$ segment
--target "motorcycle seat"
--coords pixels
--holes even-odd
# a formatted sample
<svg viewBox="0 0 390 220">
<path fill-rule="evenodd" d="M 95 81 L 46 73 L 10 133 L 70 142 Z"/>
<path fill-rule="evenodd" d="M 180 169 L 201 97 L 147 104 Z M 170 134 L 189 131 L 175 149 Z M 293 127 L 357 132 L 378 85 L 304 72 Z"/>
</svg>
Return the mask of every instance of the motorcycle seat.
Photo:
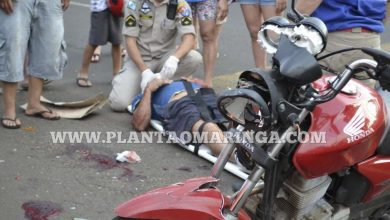
<svg viewBox="0 0 390 220">
<path fill-rule="evenodd" d="M 384 133 L 380 142 L 377 148 L 377 154 L 382 155 L 390 155 L 390 96 L 389 92 L 387 92 L 381 89 L 379 89 L 379 93 L 382 97 L 386 107 L 387 111 L 387 124 Z"/>
</svg>

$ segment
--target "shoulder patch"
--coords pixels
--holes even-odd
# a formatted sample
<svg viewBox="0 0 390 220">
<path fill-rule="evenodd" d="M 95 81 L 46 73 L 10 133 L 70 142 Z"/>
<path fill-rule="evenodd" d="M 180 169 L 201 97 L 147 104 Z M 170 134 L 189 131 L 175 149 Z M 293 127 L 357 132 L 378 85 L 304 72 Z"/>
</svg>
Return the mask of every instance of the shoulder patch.
<svg viewBox="0 0 390 220">
<path fill-rule="evenodd" d="M 181 19 L 181 25 L 185 26 L 192 25 L 192 21 L 191 17 L 187 16 L 183 17 Z"/>
<path fill-rule="evenodd" d="M 126 17 L 125 20 L 125 26 L 128 27 L 135 27 L 137 22 L 136 21 L 135 17 L 132 15 L 130 15 Z"/>
<path fill-rule="evenodd" d="M 131 10 L 135 11 L 137 6 L 136 2 L 132 1 L 134 0 L 129 0 L 131 1 L 128 1 L 127 8 Z"/>
<path fill-rule="evenodd" d="M 183 17 L 187 17 L 191 15 L 191 13 L 190 9 L 187 9 L 185 10 L 180 13 Z"/>
<path fill-rule="evenodd" d="M 189 6 L 183 3 L 179 3 L 178 7 L 177 8 L 177 12 L 181 14 L 184 17 L 190 16 L 191 12 L 191 10 Z"/>
<path fill-rule="evenodd" d="M 142 5 L 140 11 L 145 14 L 149 13 L 151 10 L 150 5 L 145 1 Z"/>
</svg>

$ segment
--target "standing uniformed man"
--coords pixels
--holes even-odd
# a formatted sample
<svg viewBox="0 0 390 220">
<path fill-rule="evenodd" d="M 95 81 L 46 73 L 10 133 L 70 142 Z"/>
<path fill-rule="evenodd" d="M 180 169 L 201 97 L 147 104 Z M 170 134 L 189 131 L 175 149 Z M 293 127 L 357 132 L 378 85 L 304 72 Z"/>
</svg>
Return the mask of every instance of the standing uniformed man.
<svg viewBox="0 0 390 220">
<path fill-rule="evenodd" d="M 183 0 L 141 0 L 129 0 L 126 6 L 123 33 L 125 35 L 127 52 L 130 58 L 125 61 L 125 71 L 115 77 L 112 82 L 113 87 L 109 97 L 111 108 L 117 111 L 121 111 L 125 110 L 135 96 L 146 87 L 147 83 L 156 77 L 168 79 L 179 79 L 183 76 L 188 76 L 195 72 L 197 68 L 202 62 L 202 57 L 198 52 L 193 50 L 195 43 L 195 31 L 192 21 L 192 14 L 189 5 Z M 181 41 L 180 45 L 176 46 L 176 37 L 180 37 Z"/>
</svg>

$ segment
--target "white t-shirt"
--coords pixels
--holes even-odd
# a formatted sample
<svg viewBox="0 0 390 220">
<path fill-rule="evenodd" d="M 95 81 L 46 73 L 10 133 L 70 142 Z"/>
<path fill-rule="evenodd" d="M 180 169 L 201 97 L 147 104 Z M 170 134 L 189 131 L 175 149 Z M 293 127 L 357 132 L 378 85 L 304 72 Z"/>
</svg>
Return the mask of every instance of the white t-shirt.
<svg viewBox="0 0 390 220">
<path fill-rule="evenodd" d="M 91 0 L 90 3 L 90 8 L 92 12 L 99 12 L 104 10 L 108 8 L 107 1 L 108 0 Z"/>
</svg>

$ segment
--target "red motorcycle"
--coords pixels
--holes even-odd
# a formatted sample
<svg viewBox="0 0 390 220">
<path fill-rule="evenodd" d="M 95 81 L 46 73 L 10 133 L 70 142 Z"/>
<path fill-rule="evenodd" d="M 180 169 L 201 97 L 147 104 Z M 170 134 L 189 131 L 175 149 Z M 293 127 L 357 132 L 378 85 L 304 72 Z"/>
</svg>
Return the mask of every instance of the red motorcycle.
<svg viewBox="0 0 390 220">
<path fill-rule="evenodd" d="M 381 87 L 386 90 L 390 90 L 390 54 L 379 50 L 366 48 L 353 48 L 333 53 L 326 56 L 350 50 L 359 50 L 371 56 L 373 60 L 364 59 L 351 62 L 341 74 L 324 74 L 317 61 L 325 57 L 315 57 L 326 45 L 326 26 L 316 18 L 304 18 L 293 9 L 289 16 L 297 23 L 292 24 L 280 17 L 274 18 L 264 24 L 260 32 L 263 45 L 272 49 L 277 48 L 273 57 L 273 69 L 269 71 L 257 69 L 245 71 L 241 75 L 236 89 L 224 91 L 217 102 L 222 114 L 237 126 L 229 131 L 230 141 L 220 155 L 211 172 L 211 176 L 192 179 L 145 193 L 118 206 L 115 211 L 118 219 L 252 219 L 390 219 L 390 126 L 386 109 L 390 108 L 390 101 L 385 99 L 375 90 L 352 78 L 358 72 L 365 71 L 369 77 L 378 81 Z M 216 186 L 224 166 L 233 153 L 236 153 L 239 162 L 252 171 L 238 192 L 231 196 L 227 196 L 221 193 Z M 259 199 L 255 214 L 251 216 L 244 210 L 244 206 L 249 197 L 255 193 Z M 262 142 L 252 140 L 246 136 L 249 131 L 254 131 L 268 141 Z M 313 141 L 315 135 L 325 133 L 325 139 Z M 275 34 L 280 34 L 277 42 L 271 39 Z"/>
</svg>

